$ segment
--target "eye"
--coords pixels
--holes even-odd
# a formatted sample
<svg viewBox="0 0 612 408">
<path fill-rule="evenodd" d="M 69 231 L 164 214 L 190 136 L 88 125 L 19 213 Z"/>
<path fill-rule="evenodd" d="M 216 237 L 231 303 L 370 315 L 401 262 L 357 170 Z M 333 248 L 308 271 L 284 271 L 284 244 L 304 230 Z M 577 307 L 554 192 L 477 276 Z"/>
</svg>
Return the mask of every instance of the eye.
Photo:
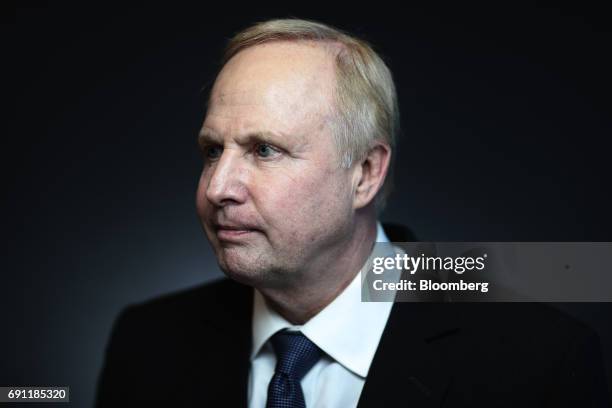
<svg viewBox="0 0 612 408">
<path fill-rule="evenodd" d="M 223 149 L 221 146 L 216 145 L 212 145 L 204 148 L 204 153 L 205 159 L 212 160 L 218 159 L 221 156 Z"/>
<path fill-rule="evenodd" d="M 278 150 L 274 148 L 268 144 L 262 143 L 255 145 L 255 153 L 259 156 L 263 158 L 269 158 L 278 153 Z"/>
</svg>

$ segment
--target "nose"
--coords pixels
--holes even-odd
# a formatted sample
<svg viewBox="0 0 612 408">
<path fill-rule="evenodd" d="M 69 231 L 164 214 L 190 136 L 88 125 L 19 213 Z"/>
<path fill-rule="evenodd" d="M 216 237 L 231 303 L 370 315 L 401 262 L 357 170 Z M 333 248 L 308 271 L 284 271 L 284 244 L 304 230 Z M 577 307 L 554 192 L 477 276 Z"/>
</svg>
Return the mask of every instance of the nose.
<svg viewBox="0 0 612 408">
<path fill-rule="evenodd" d="M 245 203 L 248 194 L 246 186 L 246 179 L 247 169 L 244 168 L 240 155 L 226 149 L 218 160 L 210 166 L 207 170 L 210 174 L 206 188 L 206 197 L 209 202 L 218 207 L 223 207 L 228 205 Z"/>
</svg>

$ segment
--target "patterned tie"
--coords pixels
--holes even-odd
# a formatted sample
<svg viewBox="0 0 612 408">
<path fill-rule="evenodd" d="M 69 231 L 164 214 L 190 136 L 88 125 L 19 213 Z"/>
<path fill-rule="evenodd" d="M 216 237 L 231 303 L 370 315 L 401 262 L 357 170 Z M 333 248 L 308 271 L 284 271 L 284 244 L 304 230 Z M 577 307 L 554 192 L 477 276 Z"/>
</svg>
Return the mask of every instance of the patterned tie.
<svg viewBox="0 0 612 408">
<path fill-rule="evenodd" d="M 282 331 L 275 334 L 271 339 L 272 345 L 277 357 L 277 361 L 274 375 L 269 385 L 268 390 L 267 408 L 305 408 L 305 403 L 300 381 L 318 360 L 321 355 L 321 350 L 300 332 L 294 332 Z"/>
</svg>

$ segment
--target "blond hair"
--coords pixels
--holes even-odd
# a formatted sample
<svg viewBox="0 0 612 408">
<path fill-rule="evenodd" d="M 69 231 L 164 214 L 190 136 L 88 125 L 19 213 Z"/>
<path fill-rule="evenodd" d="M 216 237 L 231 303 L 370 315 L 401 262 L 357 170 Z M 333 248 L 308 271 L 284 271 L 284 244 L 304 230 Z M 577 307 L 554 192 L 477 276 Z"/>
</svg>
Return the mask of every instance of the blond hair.
<svg viewBox="0 0 612 408">
<path fill-rule="evenodd" d="M 340 50 L 336 55 L 336 83 L 335 96 L 337 104 L 335 111 L 337 118 L 331 122 L 333 137 L 340 153 L 340 166 L 348 168 L 356 161 L 363 159 L 375 142 L 382 142 L 388 145 L 393 153 L 399 128 L 399 114 L 396 91 L 390 70 L 368 43 L 327 25 L 312 21 L 297 19 L 277 19 L 258 23 L 236 34 L 228 43 L 222 62 L 224 64 L 240 51 L 253 46 L 274 41 L 306 41 L 325 42 L 340 46 Z M 377 196 L 377 206 L 382 208 L 392 186 L 392 175 L 388 174 L 383 187 Z"/>
</svg>

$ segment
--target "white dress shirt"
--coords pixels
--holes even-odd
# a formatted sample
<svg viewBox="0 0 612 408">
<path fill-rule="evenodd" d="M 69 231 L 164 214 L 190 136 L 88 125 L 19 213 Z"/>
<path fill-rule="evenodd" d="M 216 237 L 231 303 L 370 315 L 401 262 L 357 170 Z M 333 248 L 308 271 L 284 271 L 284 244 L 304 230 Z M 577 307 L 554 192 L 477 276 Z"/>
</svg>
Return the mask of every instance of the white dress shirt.
<svg viewBox="0 0 612 408">
<path fill-rule="evenodd" d="M 270 337 L 280 330 L 287 329 L 300 331 L 323 351 L 323 356 L 304 377 L 301 381 L 305 402 L 308 408 L 356 407 L 367 375 L 392 307 L 393 302 L 361 302 L 361 273 L 357 273 L 351 283 L 328 305 L 302 326 L 293 325 L 269 307 L 260 292 L 255 289 L 253 316 L 253 339 L 248 390 L 249 408 L 265 408 L 269 383 L 275 371 L 276 356 L 268 341 Z M 389 242 L 379 222 L 377 228 L 377 242 Z"/>
</svg>

